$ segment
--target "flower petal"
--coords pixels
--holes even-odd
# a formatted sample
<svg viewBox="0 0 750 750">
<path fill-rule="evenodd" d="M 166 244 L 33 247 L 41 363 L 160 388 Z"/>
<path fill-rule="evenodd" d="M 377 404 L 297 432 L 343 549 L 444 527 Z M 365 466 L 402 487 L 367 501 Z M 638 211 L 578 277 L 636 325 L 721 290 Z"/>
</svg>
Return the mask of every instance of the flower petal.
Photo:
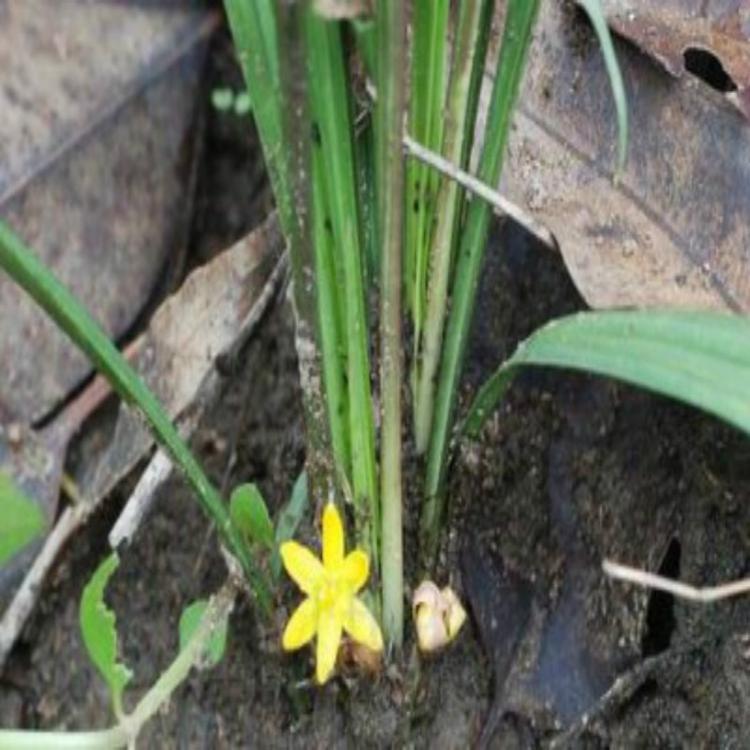
<svg viewBox="0 0 750 750">
<path fill-rule="evenodd" d="M 322 531 L 323 563 L 326 569 L 330 570 L 339 567 L 342 563 L 344 559 L 344 532 L 341 517 L 337 508 L 334 503 L 329 502 L 326 506 L 324 511 L 322 525 Z"/>
<path fill-rule="evenodd" d="M 356 593 L 363 587 L 367 580 L 369 575 L 369 559 L 366 553 L 358 548 L 345 557 L 343 564 L 343 577 L 352 588 L 352 593 Z"/>
<path fill-rule="evenodd" d="M 374 651 L 383 651 L 383 640 L 380 628 L 374 617 L 362 601 L 354 597 L 344 619 L 343 626 L 352 639 Z"/>
<path fill-rule="evenodd" d="M 316 671 L 317 682 L 322 685 L 329 679 L 334 669 L 342 635 L 342 624 L 340 619 L 336 614 L 335 608 L 328 608 L 319 612 L 317 632 Z"/>
<path fill-rule="evenodd" d="M 281 545 L 280 552 L 284 566 L 288 574 L 305 594 L 311 594 L 323 578 L 325 571 L 320 561 L 308 548 L 294 541 L 288 541 Z"/>
<path fill-rule="evenodd" d="M 307 598 L 299 605 L 290 618 L 287 624 L 282 637 L 282 646 L 285 651 L 292 651 L 298 649 L 307 644 L 313 637 L 315 633 L 317 624 L 317 610 L 315 602 L 312 598 Z"/>
</svg>

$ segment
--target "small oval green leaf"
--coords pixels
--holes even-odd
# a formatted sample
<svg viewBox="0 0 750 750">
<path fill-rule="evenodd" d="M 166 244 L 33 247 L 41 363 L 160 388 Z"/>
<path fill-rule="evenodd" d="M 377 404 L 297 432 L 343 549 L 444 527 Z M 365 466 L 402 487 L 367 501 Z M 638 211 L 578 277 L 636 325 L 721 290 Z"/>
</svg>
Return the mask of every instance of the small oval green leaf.
<svg viewBox="0 0 750 750">
<path fill-rule="evenodd" d="M 179 624 L 180 650 L 183 650 L 195 634 L 208 607 L 208 602 L 204 600 L 197 600 L 183 610 Z M 226 647 L 228 631 L 228 622 L 225 620 L 216 627 L 208 640 L 204 653 L 203 666 L 212 667 L 219 663 L 223 657 Z"/>
<path fill-rule="evenodd" d="M 230 500 L 230 512 L 232 519 L 242 532 L 253 542 L 260 543 L 269 549 L 273 548 L 274 536 L 273 525 L 265 502 L 262 495 L 256 485 L 251 483 L 238 486 L 232 493 Z"/>
<path fill-rule="evenodd" d="M 11 477 L 6 472 L 0 472 L 0 567 L 34 539 L 40 535 L 45 525 L 45 520 L 41 509 L 19 489 Z"/>
<path fill-rule="evenodd" d="M 109 687 L 116 716 L 122 715 L 122 694 L 133 673 L 122 663 L 117 660 L 117 642 L 116 619 L 114 612 L 109 609 L 104 601 L 104 594 L 108 581 L 119 565 L 118 553 L 112 553 L 99 566 L 84 589 L 81 599 L 79 612 L 81 632 L 88 655 Z"/>
</svg>

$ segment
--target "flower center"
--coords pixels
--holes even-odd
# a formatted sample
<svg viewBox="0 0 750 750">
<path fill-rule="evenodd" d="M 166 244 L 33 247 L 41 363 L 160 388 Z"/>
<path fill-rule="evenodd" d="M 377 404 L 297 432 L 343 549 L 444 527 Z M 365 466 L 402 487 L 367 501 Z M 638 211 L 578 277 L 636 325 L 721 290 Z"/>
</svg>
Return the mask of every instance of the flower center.
<svg viewBox="0 0 750 750">
<path fill-rule="evenodd" d="M 328 609 L 334 607 L 337 601 L 346 595 L 346 590 L 345 582 L 337 575 L 327 575 L 319 586 L 316 595 L 319 609 Z"/>
</svg>

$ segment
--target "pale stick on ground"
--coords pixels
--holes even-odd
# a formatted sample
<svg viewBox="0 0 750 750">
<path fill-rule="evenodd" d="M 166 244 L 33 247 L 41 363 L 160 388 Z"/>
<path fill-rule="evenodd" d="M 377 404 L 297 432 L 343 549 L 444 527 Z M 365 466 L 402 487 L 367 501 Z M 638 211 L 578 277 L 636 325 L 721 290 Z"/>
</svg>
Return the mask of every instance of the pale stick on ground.
<svg viewBox="0 0 750 750">
<path fill-rule="evenodd" d="M 606 559 L 602 566 L 604 572 L 610 577 L 629 582 L 640 586 L 663 591 L 685 600 L 701 603 L 709 603 L 732 597 L 750 593 L 750 578 L 710 587 L 697 587 L 687 584 L 636 568 L 623 565 Z"/>
</svg>

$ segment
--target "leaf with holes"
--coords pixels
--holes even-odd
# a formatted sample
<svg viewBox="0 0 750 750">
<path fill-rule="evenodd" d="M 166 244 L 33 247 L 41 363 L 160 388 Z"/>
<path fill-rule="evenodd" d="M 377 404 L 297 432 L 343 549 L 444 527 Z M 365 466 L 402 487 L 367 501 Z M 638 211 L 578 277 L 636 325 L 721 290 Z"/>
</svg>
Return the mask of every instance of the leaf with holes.
<svg viewBox="0 0 750 750">
<path fill-rule="evenodd" d="M 108 581 L 119 565 L 118 553 L 112 553 L 99 566 L 86 586 L 81 597 L 79 617 L 83 641 L 89 656 L 110 689 L 115 715 L 122 716 L 122 692 L 132 676 L 132 672 L 122 663 L 117 661 L 117 636 L 115 615 L 104 602 L 104 594 Z"/>
<path fill-rule="evenodd" d="M 750 189 L 750 129 L 727 97 L 687 74 L 677 80 L 657 67 L 633 46 L 614 41 L 628 96 L 629 139 L 627 165 L 615 185 L 609 169 L 617 150 L 616 112 L 600 45 L 581 14 L 571 13 L 566 2 L 541 4 L 537 37 L 540 43 L 533 44 L 512 131 L 501 189 L 505 196 L 525 208 L 553 233 L 571 277 L 591 308 L 672 308 L 750 313 L 750 224 L 747 220 L 747 199 Z M 644 12 L 617 14 L 618 19 L 644 22 L 647 5 L 653 14 L 668 3 L 633 0 L 601 0 L 611 25 L 613 5 L 640 7 Z M 750 61 L 750 44 L 737 47 L 737 60 Z M 641 33 L 650 34 L 650 23 L 642 23 Z M 667 32 L 660 38 L 673 40 Z M 699 22 L 689 24 L 697 31 Z"/>
</svg>

